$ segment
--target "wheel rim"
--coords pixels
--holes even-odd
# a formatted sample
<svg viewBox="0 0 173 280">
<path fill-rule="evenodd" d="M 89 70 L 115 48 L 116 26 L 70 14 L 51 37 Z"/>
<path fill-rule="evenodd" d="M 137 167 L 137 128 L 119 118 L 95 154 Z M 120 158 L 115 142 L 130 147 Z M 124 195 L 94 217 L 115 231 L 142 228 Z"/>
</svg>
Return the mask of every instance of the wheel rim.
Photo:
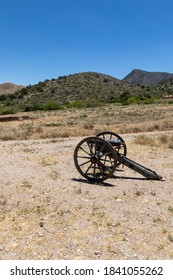
<svg viewBox="0 0 173 280">
<path fill-rule="evenodd" d="M 77 169 L 80 174 L 87 179 L 91 181 L 103 181 L 112 176 L 116 168 L 117 164 L 117 157 L 115 152 L 112 146 L 105 140 L 101 138 L 95 137 L 88 137 L 84 139 L 76 146 L 74 153 L 74 162 Z"/>
<path fill-rule="evenodd" d="M 118 146 L 113 147 L 115 151 L 119 153 L 120 155 L 125 156 L 126 156 L 127 152 L 127 148 L 125 143 L 123 139 L 117 134 L 113 132 L 109 131 L 104 131 L 99 133 L 95 136 L 98 137 L 99 137 L 109 142 L 109 140 L 118 141 Z M 121 164 L 121 162 L 117 161 L 117 166 Z"/>
</svg>

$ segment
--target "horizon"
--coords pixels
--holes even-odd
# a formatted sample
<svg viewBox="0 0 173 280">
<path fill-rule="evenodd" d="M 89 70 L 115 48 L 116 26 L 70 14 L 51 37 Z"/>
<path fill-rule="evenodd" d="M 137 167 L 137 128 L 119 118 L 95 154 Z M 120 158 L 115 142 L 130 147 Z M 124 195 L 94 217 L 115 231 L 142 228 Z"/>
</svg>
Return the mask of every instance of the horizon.
<svg viewBox="0 0 173 280">
<path fill-rule="evenodd" d="M 85 73 L 96 73 L 110 76 L 114 78 L 122 81 L 127 76 L 134 71 L 140 71 L 150 73 L 162 73 L 173 74 L 173 73 L 168 72 L 156 71 L 150 71 L 139 69 L 132 69 L 126 76 L 121 79 L 118 78 L 114 76 L 110 75 L 109 75 L 106 73 L 102 73 L 94 71 L 87 71 L 76 73 L 65 75 L 60 75 L 55 78 L 53 77 L 49 79 L 46 79 L 39 82 L 44 82 L 46 80 L 58 79 L 59 77 L 74 75 Z M 8 84 L 13 84 L 19 86 L 23 86 L 25 87 L 34 85 L 36 84 L 25 84 L 27 85 L 18 84 L 8 81 L 6 82 L 0 83 L 0 85 L 6 84 L 10 83 Z"/>
<path fill-rule="evenodd" d="M 75 0 L 71 1 L 63 0 L 30 0 L 28 4 L 21 0 L 9 0 L 1 3 L 0 16 L 1 35 L 0 56 L 1 61 L 0 74 L 0 84 L 8 82 L 25 86 L 61 76 L 66 76 L 84 72 L 94 72 L 103 73 L 121 80 L 129 74 L 132 70 L 137 69 L 148 72 L 158 72 L 173 73 L 173 59 L 172 55 L 173 43 L 172 29 L 173 23 L 172 11 L 173 9 L 173 2 L 170 0 L 147 0 L 143 1 L 133 0 L 107 0 L 106 2 L 102 0 L 91 0 L 85 1 Z"/>
</svg>

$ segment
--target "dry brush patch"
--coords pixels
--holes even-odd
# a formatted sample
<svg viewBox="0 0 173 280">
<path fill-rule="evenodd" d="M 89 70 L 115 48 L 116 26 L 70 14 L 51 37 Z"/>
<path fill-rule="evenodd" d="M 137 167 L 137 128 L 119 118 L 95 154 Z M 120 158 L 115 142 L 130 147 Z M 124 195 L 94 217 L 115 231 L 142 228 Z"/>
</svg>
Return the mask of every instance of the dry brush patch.
<svg viewBox="0 0 173 280">
<path fill-rule="evenodd" d="M 30 119 L 22 119 L 22 113 L 20 118 L 15 121 L 5 122 L 0 122 L 0 139 L 4 140 L 40 139 L 63 137 L 83 136 L 94 135 L 103 130 L 111 130 L 117 133 L 136 133 L 143 132 L 162 131 L 173 130 L 173 115 L 172 106 L 168 104 L 137 105 L 121 106 L 114 104 L 98 108 L 74 109 L 67 109 L 48 112 L 36 112 L 28 113 Z"/>
<path fill-rule="evenodd" d="M 134 142 L 137 144 L 143 145 L 147 146 L 160 147 L 160 149 L 169 148 L 169 149 L 173 149 L 173 133 L 171 132 L 167 132 L 165 133 L 161 132 L 163 133 L 152 135 L 141 134 L 138 136 L 136 136 Z"/>
</svg>

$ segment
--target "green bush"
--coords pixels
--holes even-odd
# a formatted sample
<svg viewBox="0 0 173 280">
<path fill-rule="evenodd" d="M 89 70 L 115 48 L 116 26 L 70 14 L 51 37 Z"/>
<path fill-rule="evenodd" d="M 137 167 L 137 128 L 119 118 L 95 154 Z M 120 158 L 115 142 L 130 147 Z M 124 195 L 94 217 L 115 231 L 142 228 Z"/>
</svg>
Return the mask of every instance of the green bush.
<svg viewBox="0 0 173 280">
<path fill-rule="evenodd" d="M 8 106 L 4 107 L 1 107 L 0 110 L 0 115 L 13 114 L 17 113 L 17 111 L 18 111 L 16 107 L 12 106 Z"/>
<path fill-rule="evenodd" d="M 62 106 L 61 106 L 57 103 L 53 101 L 52 101 L 45 103 L 43 106 L 43 110 L 47 111 L 54 110 L 62 109 Z"/>
<path fill-rule="evenodd" d="M 140 103 L 141 101 L 141 100 L 140 96 L 132 96 L 128 98 L 127 101 L 128 104 L 136 103 Z"/>
<path fill-rule="evenodd" d="M 119 100 L 122 105 L 128 105 L 129 103 L 128 102 L 128 98 L 130 98 L 130 93 L 128 91 L 124 91 L 120 96 Z"/>
<path fill-rule="evenodd" d="M 84 105 L 82 100 L 75 100 L 73 101 L 68 103 L 67 107 L 70 108 L 82 108 L 83 106 Z"/>
<path fill-rule="evenodd" d="M 22 111 L 27 112 L 32 111 L 43 110 L 43 106 L 40 104 L 36 102 L 31 103 L 33 102 L 29 103 L 23 104 L 20 106 Z"/>
</svg>

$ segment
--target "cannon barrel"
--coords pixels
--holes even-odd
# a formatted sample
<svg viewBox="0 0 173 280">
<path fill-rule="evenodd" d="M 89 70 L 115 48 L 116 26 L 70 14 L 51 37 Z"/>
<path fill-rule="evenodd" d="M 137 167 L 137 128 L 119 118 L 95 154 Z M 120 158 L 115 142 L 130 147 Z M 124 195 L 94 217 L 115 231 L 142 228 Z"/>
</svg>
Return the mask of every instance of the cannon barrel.
<svg viewBox="0 0 173 280">
<path fill-rule="evenodd" d="M 119 154 L 117 154 L 118 159 L 122 164 L 135 171 L 142 175 L 148 179 L 153 180 L 161 180 L 162 178 L 163 177 L 159 175 L 154 171 L 134 161 L 124 156 L 122 156 Z"/>
</svg>

